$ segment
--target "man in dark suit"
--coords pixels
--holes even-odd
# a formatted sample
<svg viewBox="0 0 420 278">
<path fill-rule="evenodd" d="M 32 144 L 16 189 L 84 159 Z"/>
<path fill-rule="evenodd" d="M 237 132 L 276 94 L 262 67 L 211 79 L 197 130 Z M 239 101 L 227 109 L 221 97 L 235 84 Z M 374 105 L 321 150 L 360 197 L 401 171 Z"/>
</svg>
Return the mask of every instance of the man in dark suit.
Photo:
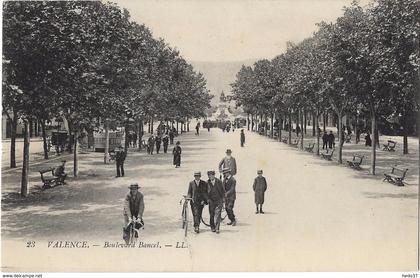
<svg viewBox="0 0 420 278">
<path fill-rule="evenodd" d="M 189 198 L 192 198 L 191 203 L 190 203 L 194 221 L 194 231 L 199 234 L 199 227 L 202 215 L 202 211 L 205 204 L 207 204 L 208 196 L 207 189 L 207 185 L 205 181 L 201 180 L 201 172 L 194 172 L 194 180 L 189 183 L 188 194 L 187 194 Z"/>
<path fill-rule="evenodd" d="M 231 222 L 226 224 L 234 226 L 236 225 L 236 221 L 235 216 L 233 210 L 236 198 L 236 182 L 235 178 L 231 175 L 231 171 L 230 168 L 224 168 L 222 172 L 223 172 L 224 177 L 223 184 L 225 190 L 225 194 L 226 202 L 225 207 L 228 217 Z"/>
<path fill-rule="evenodd" d="M 208 200 L 209 208 L 210 220 L 210 224 L 212 232 L 216 232 L 218 235 L 221 219 L 221 212 L 223 207 L 224 197 L 225 191 L 221 180 L 217 179 L 215 176 L 215 171 L 213 170 L 207 171 L 209 179 L 207 183 Z"/>
<path fill-rule="evenodd" d="M 155 140 L 156 148 L 156 153 L 159 154 L 160 149 L 161 145 L 161 141 L 162 141 L 160 136 L 157 136 Z"/>
<path fill-rule="evenodd" d="M 126 153 L 122 147 L 123 146 L 119 146 L 116 152 L 115 158 L 116 162 L 117 172 L 117 176 L 115 177 L 124 177 L 124 162 L 126 158 Z"/>
</svg>

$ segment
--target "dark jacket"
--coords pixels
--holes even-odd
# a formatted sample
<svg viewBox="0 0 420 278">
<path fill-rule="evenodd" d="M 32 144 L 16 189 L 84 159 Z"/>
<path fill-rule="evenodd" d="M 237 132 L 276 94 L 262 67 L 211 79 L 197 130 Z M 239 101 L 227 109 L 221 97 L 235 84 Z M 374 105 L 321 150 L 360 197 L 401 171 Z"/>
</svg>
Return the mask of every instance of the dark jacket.
<svg viewBox="0 0 420 278">
<path fill-rule="evenodd" d="M 219 171 L 222 172 L 223 168 L 228 168 L 231 170 L 231 174 L 234 175 L 236 175 L 237 171 L 237 167 L 235 158 L 231 156 L 232 157 L 227 157 L 227 156 L 221 160 L 219 164 Z"/>
<path fill-rule="evenodd" d="M 216 178 L 214 186 L 213 185 L 209 179 L 207 182 L 208 202 L 212 202 L 216 204 L 222 204 L 225 196 L 225 191 L 221 180 Z"/>
<path fill-rule="evenodd" d="M 187 194 L 189 198 L 192 198 L 193 203 L 200 204 L 203 200 L 206 204 L 208 200 L 207 186 L 207 184 L 205 181 L 201 180 L 200 179 L 199 184 L 197 187 L 195 180 L 194 180 L 189 183 L 188 194 Z"/>
<path fill-rule="evenodd" d="M 232 200 L 236 200 L 236 182 L 235 178 L 231 175 L 228 179 L 224 179 L 223 183 L 225 191 L 226 199 Z"/>
<path fill-rule="evenodd" d="M 117 163 L 123 163 L 125 161 L 126 155 L 125 151 L 123 150 L 120 150 L 116 151 L 116 154 L 115 159 Z"/>
<path fill-rule="evenodd" d="M 164 145 L 168 145 L 169 141 L 169 138 L 166 136 L 162 138 L 163 143 Z"/>
<path fill-rule="evenodd" d="M 255 193 L 254 196 L 256 205 L 257 204 L 263 204 L 264 202 L 264 194 L 267 189 L 267 183 L 265 177 L 259 177 L 259 176 L 255 178 L 253 186 L 253 189 Z"/>
</svg>

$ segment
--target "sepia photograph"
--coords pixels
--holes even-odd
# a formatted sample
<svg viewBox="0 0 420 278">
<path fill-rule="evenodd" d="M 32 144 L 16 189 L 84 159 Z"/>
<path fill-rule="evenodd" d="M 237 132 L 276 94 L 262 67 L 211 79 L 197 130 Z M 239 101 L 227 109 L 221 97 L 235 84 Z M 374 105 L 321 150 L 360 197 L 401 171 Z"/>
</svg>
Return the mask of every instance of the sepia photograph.
<svg viewBox="0 0 420 278">
<path fill-rule="evenodd" d="M 1 271 L 4 277 L 22 277 L 19 273 L 45 274 L 103 272 L 138 273 L 277 272 L 281 273 L 354 272 L 397 272 L 397 277 L 415 278 L 419 269 L 419 180 L 420 0 L 112 0 L 108 1 L 2 1 L 2 48 Z"/>
</svg>

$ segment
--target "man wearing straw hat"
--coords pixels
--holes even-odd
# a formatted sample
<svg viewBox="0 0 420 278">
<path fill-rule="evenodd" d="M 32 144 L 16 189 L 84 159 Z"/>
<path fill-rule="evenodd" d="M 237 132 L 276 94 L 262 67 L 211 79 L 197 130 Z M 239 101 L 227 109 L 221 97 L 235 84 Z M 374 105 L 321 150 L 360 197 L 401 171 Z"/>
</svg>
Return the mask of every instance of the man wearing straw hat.
<svg viewBox="0 0 420 278">
<path fill-rule="evenodd" d="M 194 180 L 189 183 L 188 193 L 188 197 L 193 199 L 190 203 L 194 221 L 194 231 L 199 234 L 199 227 L 202 215 L 202 211 L 205 204 L 207 204 L 208 197 L 207 190 L 207 185 L 205 181 L 201 180 L 201 172 L 194 172 Z"/>
<path fill-rule="evenodd" d="M 144 197 L 142 193 L 138 191 L 139 187 L 138 183 L 134 183 L 129 186 L 130 191 L 127 194 L 124 201 L 124 209 L 123 213 L 124 217 L 125 227 L 131 222 L 133 217 L 138 218 L 142 221 L 143 214 L 144 210 Z"/>
<path fill-rule="evenodd" d="M 222 173 L 223 169 L 226 168 L 230 169 L 230 173 L 232 176 L 236 175 L 237 171 L 236 161 L 234 157 L 231 156 L 232 152 L 231 149 L 227 149 L 226 152 L 226 157 L 225 157 L 220 161 L 219 166 L 219 172 Z"/>
<path fill-rule="evenodd" d="M 229 168 L 224 168 L 222 171 L 224 178 L 223 183 L 225 191 L 225 196 L 226 202 L 225 207 L 228 217 L 231 222 L 226 224 L 234 226 L 236 225 L 236 221 L 235 216 L 233 210 L 236 198 L 236 181 L 234 177 L 232 176 L 231 171 Z"/>
</svg>

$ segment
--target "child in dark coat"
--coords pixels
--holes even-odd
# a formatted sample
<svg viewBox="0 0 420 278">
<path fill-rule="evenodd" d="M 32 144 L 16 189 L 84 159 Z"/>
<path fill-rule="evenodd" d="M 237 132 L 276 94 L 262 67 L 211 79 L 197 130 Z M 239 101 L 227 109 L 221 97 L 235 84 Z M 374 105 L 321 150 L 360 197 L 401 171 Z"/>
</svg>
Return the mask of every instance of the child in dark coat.
<svg viewBox="0 0 420 278">
<path fill-rule="evenodd" d="M 263 172 L 262 170 L 258 170 L 257 172 L 258 176 L 254 179 L 253 189 L 255 193 L 255 194 L 256 214 L 260 214 L 258 213 L 264 214 L 264 211 L 262 210 L 262 206 L 264 202 L 264 198 L 265 192 L 267 189 L 267 183 L 265 177 L 262 176 Z"/>
</svg>

